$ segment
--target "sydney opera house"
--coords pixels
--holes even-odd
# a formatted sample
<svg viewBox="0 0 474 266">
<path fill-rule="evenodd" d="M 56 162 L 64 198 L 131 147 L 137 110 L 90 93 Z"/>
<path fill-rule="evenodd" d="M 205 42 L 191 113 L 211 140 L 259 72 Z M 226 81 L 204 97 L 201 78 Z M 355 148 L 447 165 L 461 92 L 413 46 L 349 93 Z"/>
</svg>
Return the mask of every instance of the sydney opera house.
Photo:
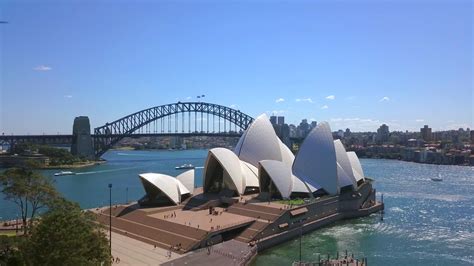
<svg viewBox="0 0 474 266">
<path fill-rule="evenodd" d="M 203 184 L 203 193 L 215 193 L 232 197 L 255 194 L 262 200 L 305 198 L 313 198 L 325 195 L 337 195 L 344 191 L 357 191 L 358 187 L 365 182 L 364 174 L 357 155 L 353 152 L 347 152 L 340 140 L 333 140 L 332 134 L 328 124 L 324 122 L 311 131 L 302 144 L 296 156 L 281 141 L 277 136 L 266 115 L 260 115 L 244 133 L 233 151 L 225 148 L 215 148 L 210 150 L 204 167 Z M 144 205 L 167 201 L 173 204 L 179 204 L 191 196 L 194 189 L 194 171 L 190 170 L 176 177 L 160 174 L 147 173 L 139 175 L 147 195 L 139 202 Z"/>
<path fill-rule="evenodd" d="M 158 173 L 145 173 L 138 175 L 146 194 L 137 203 L 119 206 L 112 209 L 112 229 L 116 232 L 165 249 L 191 256 L 191 251 L 217 244 L 222 245 L 230 243 L 234 246 L 239 242 L 239 249 L 252 248 L 260 250 L 270 247 L 339 220 L 365 216 L 383 209 L 383 203 L 377 202 L 375 190 L 372 186 L 373 181 L 365 176 L 358 158 L 355 153 L 346 151 L 342 143 L 333 139 L 329 124 L 322 122 L 310 132 L 295 155 L 279 140 L 267 116 L 261 114 L 248 128 L 243 134 L 234 149 L 214 148 L 209 150 L 203 171 L 202 187 L 196 187 L 194 168 L 175 177 Z M 99 221 L 105 224 L 109 224 L 108 211 L 98 213 Z"/>
</svg>

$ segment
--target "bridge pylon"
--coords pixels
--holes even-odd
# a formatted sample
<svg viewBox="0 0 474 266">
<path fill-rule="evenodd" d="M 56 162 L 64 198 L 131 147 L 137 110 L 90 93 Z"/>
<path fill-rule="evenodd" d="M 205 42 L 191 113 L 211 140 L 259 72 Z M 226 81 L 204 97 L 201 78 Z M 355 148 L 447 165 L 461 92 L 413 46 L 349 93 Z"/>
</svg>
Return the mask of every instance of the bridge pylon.
<svg viewBox="0 0 474 266">
<path fill-rule="evenodd" d="M 71 154 L 76 155 L 90 159 L 94 159 L 95 157 L 91 134 L 90 129 L 90 122 L 88 116 L 79 116 L 74 119 L 73 130 L 73 135 L 71 149 Z"/>
</svg>

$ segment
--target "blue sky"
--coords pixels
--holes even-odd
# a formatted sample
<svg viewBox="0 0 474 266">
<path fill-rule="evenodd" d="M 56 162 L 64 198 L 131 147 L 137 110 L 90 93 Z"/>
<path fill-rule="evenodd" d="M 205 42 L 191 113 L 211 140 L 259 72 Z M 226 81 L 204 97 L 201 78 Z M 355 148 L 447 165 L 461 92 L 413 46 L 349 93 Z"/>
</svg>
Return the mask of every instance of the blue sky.
<svg viewBox="0 0 474 266">
<path fill-rule="evenodd" d="M 427 123 L 435 130 L 473 127 L 473 6 L 471 1 L 224 1 L 132 1 L 6 1 L 0 3 L 0 20 L 7 20 L 9 24 L 0 24 L 1 49 L 0 132 L 18 134 L 71 133 L 74 116 L 88 115 L 94 127 L 146 108 L 206 94 L 205 101 L 235 107 L 254 117 L 264 112 L 284 115 L 289 123 L 298 123 L 303 118 L 330 122 L 333 130 L 349 127 L 354 131 L 375 131 L 382 122 L 388 124 L 392 130 L 417 130 Z"/>
</svg>

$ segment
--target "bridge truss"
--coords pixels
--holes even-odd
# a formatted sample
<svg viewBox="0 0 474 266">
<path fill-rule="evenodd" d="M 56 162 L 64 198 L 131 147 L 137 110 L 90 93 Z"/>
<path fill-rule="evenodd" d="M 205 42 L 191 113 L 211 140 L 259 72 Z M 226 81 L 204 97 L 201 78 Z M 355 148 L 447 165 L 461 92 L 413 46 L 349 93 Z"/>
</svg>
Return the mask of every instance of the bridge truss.
<svg viewBox="0 0 474 266">
<path fill-rule="evenodd" d="M 98 158 L 102 155 L 115 144 L 125 137 L 132 136 L 135 134 L 141 135 L 145 134 L 178 135 L 188 136 L 199 135 L 236 135 L 247 129 L 253 120 L 250 116 L 237 110 L 224 106 L 216 104 L 201 102 L 179 102 L 177 103 L 162 105 L 142 110 L 124 117 L 100 127 L 95 128 L 93 137 L 95 154 Z"/>
</svg>

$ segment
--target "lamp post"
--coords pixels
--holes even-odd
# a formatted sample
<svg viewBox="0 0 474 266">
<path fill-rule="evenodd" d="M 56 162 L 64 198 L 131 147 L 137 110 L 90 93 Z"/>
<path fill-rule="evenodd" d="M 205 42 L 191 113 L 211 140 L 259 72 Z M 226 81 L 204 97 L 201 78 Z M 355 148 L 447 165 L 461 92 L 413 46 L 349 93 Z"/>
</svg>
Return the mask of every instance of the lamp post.
<svg viewBox="0 0 474 266">
<path fill-rule="evenodd" d="M 128 187 L 126 187 L 126 204 L 128 204 Z"/>
<path fill-rule="evenodd" d="M 109 241 L 110 255 L 112 255 L 112 248 L 111 244 L 112 236 L 111 226 L 112 220 L 112 204 L 111 195 L 112 183 L 108 184 L 109 190 Z"/>
<path fill-rule="evenodd" d="M 302 224 L 300 230 L 299 245 L 299 265 L 303 264 L 301 263 L 302 259 L 302 249 L 301 251 L 302 246 L 301 244 L 302 238 L 303 226 Z"/>
</svg>

